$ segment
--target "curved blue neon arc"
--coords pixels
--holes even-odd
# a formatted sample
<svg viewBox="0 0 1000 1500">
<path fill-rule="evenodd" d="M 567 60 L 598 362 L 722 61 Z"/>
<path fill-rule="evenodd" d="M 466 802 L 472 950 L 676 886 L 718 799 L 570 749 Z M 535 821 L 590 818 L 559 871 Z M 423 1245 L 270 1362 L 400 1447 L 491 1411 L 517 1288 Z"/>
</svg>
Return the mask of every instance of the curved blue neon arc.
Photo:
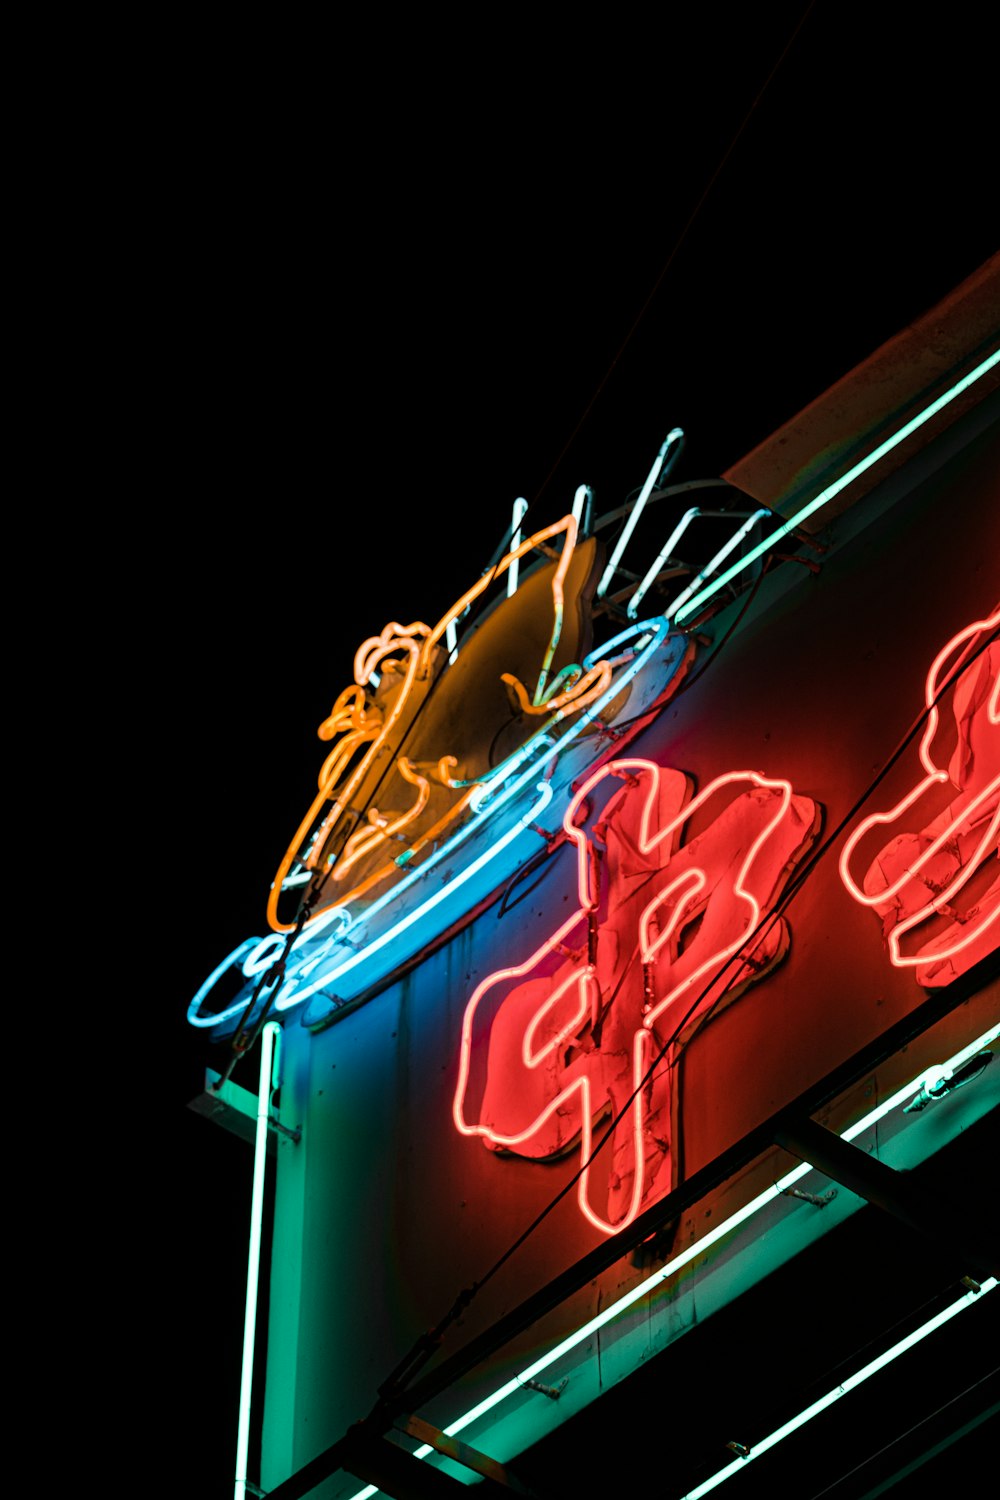
<svg viewBox="0 0 1000 1500">
<path fill-rule="evenodd" d="M 560 755 L 643 668 L 670 632 L 667 620 L 661 618 L 628 627 L 584 660 L 586 669 L 632 641 L 631 660 L 598 698 L 577 714 L 559 737 L 551 732 L 571 713 L 559 708 L 529 742 L 480 783 L 473 802 L 475 815 L 436 851 L 355 917 L 344 906 L 334 906 L 321 913 L 291 945 L 291 954 L 308 949 L 299 960 L 286 966 L 286 976 L 272 1002 L 278 1012 L 299 1004 L 351 972 L 396 939 L 496 858 L 520 834 L 536 822 L 555 794 L 547 782 L 539 783 L 537 800 L 500 838 L 445 885 L 380 935 L 345 957 L 341 946 L 442 861 L 452 856 L 487 820 L 509 804 L 538 776 L 540 765 Z M 243 1012 L 246 998 L 217 1013 L 201 1014 L 201 1007 L 222 975 L 239 964 L 248 980 L 275 959 L 283 941 L 282 935 L 271 934 L 242 942 L 209 976 L 190 1003 L 187 1020 L 196 1027 L 215 1027 Z M 316 951 L 317 936 L 332 922 L 340 923 L 338 930 Z M 327 968 L 322 965 L 327 956 L 333 960 Z"/>
<path fill-rule="evenodd" d="M 278 1011 L 299 1003 L 355 968 L 410 927 L 487 864 L 536 818 L 553 793 L 546 785 L 546 797 L 521 818 L 494 845 L 444 887 L 376 939 L 324 970 L 321 960 L 386 907 L 464 843 L 487 819 L 504 807 L 537 776 L 540 765 L 559 755 L 647 663 L 669 632 L 671 615 L 677 624 L 696 613 L 718 591 L 982 377 L 1000 363 L 1000 349 L 990 355 L 799 510 L 782 525 L 691 597 L 690 592 L 764 514 L 757 511 L 663 616 L 629 627 L 586 657 L 582 666 L 588 671 L 627 642 L 634 642 L 629 665 L 585 710 L 557 709 L 531 739 L 479 785 L 470 803 L 474 816 L 436 851 L 356 917 L 347 908 L 334 906 L 313 920 L 292 946 L 293 951 L 307 944 L 314 947 L 317 936 L 329 923 L 338 922 L 341 929 L 288 973 L 273 1001 Z M 274 939 L 250 939 L 237 947 L 210 975 L 189 1005 L 188 1021 L 195 1026 L 218 1026 L 240 1011 L 239 1004 L 215 1014 L 201 1015 L 201 1006 L 220 977 L 242 959 L 244 976 L 249 977 L 274 950 Z M 668 434 L 646 485 L 650 490 L 669 450 L 684 435 L 676 428 Z M 574 720 L 560 736 L 552 733 L 568 716 Z M 408 850 L 396 860 L 401 868 L 410 856 Z M 309 985 L 299 985 L 302 978 L 315 973 Z"/>
</svg>

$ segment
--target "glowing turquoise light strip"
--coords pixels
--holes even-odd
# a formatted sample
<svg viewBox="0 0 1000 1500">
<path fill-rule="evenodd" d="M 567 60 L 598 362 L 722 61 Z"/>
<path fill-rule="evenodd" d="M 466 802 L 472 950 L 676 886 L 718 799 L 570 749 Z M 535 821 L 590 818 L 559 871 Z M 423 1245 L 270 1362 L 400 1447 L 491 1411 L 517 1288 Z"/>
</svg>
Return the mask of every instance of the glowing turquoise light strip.
<svg viewBox="0 0 1000 1500">
<path fill-rule="evenodd" d="M 666 437 L 651 468 L 644 485 L 632 509 L 596 591 L 597 597 L 602 598 L 610 585 L 621 557 L 624 552 L 670 450 L 685 437 L 681 428 L 673 428 Z"/>
<path fill-rule="evenodd" d="M 663 567 L 672 556 L 674 548 L 683 536 L 693 520 L 701 515 L 700 507 L 691 507 L 683 515 L 637 588 L 627 606 L 626 613 L 632 620 L 636 617 L 640 603 Z"/>
<path fill-rule="evenodd" d="M 541 767 L 565 750 L 647 663 L 669 634 L 669 624 L 662 616 L 628 627 L 583 660 L 585 671 L 631 640 L 631 663 L 587 709 L 575 715 L 571 707 L 558 710 L 524 747 L 478 786 L 470 806 L 476 815 L 409 875 L 388 890 L 355 920 L 346 907 L 331 907 L 314 920 L 292 945 L 291 954 L 315 942 L 320 932 L 334 921 L 342 923 L 335 941 L 346 942 L 355 926 L 366 924 L 389 903 L 398 902 L 409 887 L 454 853 L 491 815 L 514 799 Z M 313 972 L 326 956 L 326 948 L 302 961 L 301 969 L 293 967 L 273 1002 L 277 1011 L 302 1002 L 355 967 L 390 942 L 500 853 L 510 841 L 536 820 L 553 795 L 547 784 L 540 800 L 499 840 L 434 896 L 377 939 L 331 969 L 324 969 L 309 988 L 296 988 L 298 978 Z M 266 965 L 260 945 L 271 942 L 268 959 L 280 945 L 280 937 L 273 935 L 264 939 L 252 938 L 239 945 L 216 968 L 199 989 L 188 1009 L 187 1023 L 197 1027 L 215 1027 L 243 1011 L 246 1002 L 241 998 L 220 1012 L 200 1015 L 198 1011 L 218 978 L 245 955 L 244 977 Z M 558 739 L 551 736 L 558 722 L 573 720 Z M 522 774 L 510 780 L 519 768 Z"/>
<path fill-rule="evenodd" d="M 990 355 L 964 377 L 872 451 L 693 598 L 675 610 L 674 621 L 679 624 L 755 560 L 826 503 L 1000 362 L 1000 349 Z M 606 657 L 619 642 L 645 628 L 655 635 L 637 648 L 640 654 L 628 672 L 618 679 L 566 735 L 551 747 L 551 754 L 558 754 L 644 664 L 665 634 L 663 618 L 656 624 L 650 622 L 623 633 L 600 649 Z M 201 1018 L 197 1009 L 218 976 L 234 962 L 239 949 L 233 952 L 203 985 L 189 1008 L 188 1023 L 198 1026 L 216 1026 L 240 1011 L 240 1002 L 219 1013 Z M 307 990 L 295 993 L 287 981 L 282 994 L 275 998 L 277 1010 L 304 999 L 361 962 L 365 953 L 391 940 L 397 928 L 370 949 L 361 951 Z M 424 876 L 434 863 L 448 855 L 479 826 L 476 818 L 409 877 L 410 881 Z M 663 444 L 639 502 L 643 503 L 672 443 L 684 437 L 681 429 L 673 429 Z M 525 775 L 509 785 L 496 802 L 483 808 L 483 816 L 500 807 L 530 779 L 534 766 Z M 361 919 L 368 922 L 383 905 L 400 897 L 409 881 L 402 881 L 364 913 Z M 483 802 L 514 768 L 508 765 L 493 782 L 484 782 L 481 795 Z M 638 502 L 618 546 L 621 551 L 637 518 Z M 306 941 L 315 939 L 320 923 L 313 923 L 301 937 Z M 342 916 L 342 909 L 333 908 L 329 920 Z M 586 669 L 599 654 L 595 652 L 583 662 Z M 547 728 L 563 716 L 559 713 Z M 439 897 L 422 910 L 438 903 Z"/>
<path fill-rule="evenodd" d="M 518 497 L 514 503 L 512 521 L 512 533 L 508 551 L 515 552 L 522 540 L 521 523 L 529 507 L 528 502 L 524 497 Z M 515 556 L 508 567 L 508 597 L 512 597 L 518 588 L 519 565 L 519 559 Z"/>
<path fill-rule="evenodd" d="M 548 783 L 540 783 L 538 787 L 539 796 L 528 811 L 494 844 L 431 897 L 409 913 L 392 927 L 331 970 L 323 970 L 317 979 L 300 989 L 295 987 L 295 975 L 285 982 L 274 1003 L 278 1011 L 298 1004 L 348 972 L 393 941 L 472 877 L 543 813 L 554 795 Z M 311 969 L 319 962 L 319 958 L 311 958 L 306 967 Z"/>
<path fill-rule="evenodd" d="M 277 1059 L 276 1043 L 281 1031 L 280 1025 L 271 1021 L 264 1026 L 261 1038 L 260 1077 L 256 1121 L 246 1302 L 238 1424 L 234 1500 L 246 1500 L 251 1402 L 258 1293 L 264 1183 L 266 1167 L 267 1133 L 273 1070 Z"/>
<path fill-rule="evenodd" d="M 835 481 L 782 525 L 681 608 L 674 617 L 678 623 L 698 610 L 710 598 L 760 556 L 833 498 L 1000 362 L 1000 349 L 989 356 L 970 372 Z"/>
<path fill-rule="evenodd" d="M 749 1453 L 736 1459 L 699 1486 L 683 1495 L 679 1500 L 700 1500 L 755 1459 L 767 1452 L 788 1436 L 887 1365 L 995 1289 L 998 1283 L 996 1278 L 990 1278 L 976 1291 L 969 1291 L 947 1308 L 886 1351 L 755 1445 Z"/>
<path fill-rule="evenodd" d="M 700 1239 L 563 1340 L 539 1359 L 444 1429 L 445 1435 L 454 1436 L 544 1371 L 563 1355 L 579 1345 L 741 1224 L 815 1169 L 809 1162 L 802 1162 Z M 852 1141 L 887 1115 L 910 1100 L 923 1083 L 924 1074 L 892 1095 L 841 1134 L 841 1140 Z M 941 1065 L 954 1071 L 1000 1037 L 1000 1024 L 996 1024 Z M 349 1500 L 366 1500 L 380 1492 L 371 1485 L 353 1495 Z M 434 1451 L 428 1444 L 415 1450 L 414 1456 L 424 1458 Z M 730 1466 L 725 1473 L 735 1472 L 735 1467 Z M 983 1285 L 992 1289 L 996 1281 Z M 747 1461 L 739 1459 L 736 1468 Z M 954 1310 L 961 1310 L 964 1300 Z"/>
</svg>

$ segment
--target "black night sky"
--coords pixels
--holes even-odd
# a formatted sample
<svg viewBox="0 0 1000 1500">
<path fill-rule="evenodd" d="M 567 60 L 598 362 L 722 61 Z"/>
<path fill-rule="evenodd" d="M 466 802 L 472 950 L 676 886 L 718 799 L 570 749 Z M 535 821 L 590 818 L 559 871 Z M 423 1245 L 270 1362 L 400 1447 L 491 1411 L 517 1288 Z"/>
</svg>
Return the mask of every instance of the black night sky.
<svg viewBox="0 0 1000 1500">
<path fill-rule="evenodd" d="M 119 1319 L 138 1333 L 127 1363 L 145 1392 L 131 1432 L 158 1493 L 209 1500 L 232 1494 L 252 1151 L 187 1108 L 212 1060 L 184 1012 L 205 975 L 243 938 L 263 931 L 268 883 L 314 788 L 324 750 L 314 731 L 350 675 L 354 649 L 392 618 L 434 620 L 491 559 L 519 494 L 533 503 L 529 521 L 554 519 L 586 481 L 603 512 L 637 491 L 671 426 L 688 435 L 674 481 L 715 477 L 997 251 L 994 57 L 978 8 L 959 2 L 935 14 L 932 31 L 911 6 L 818 3 L 602 15 L 544 39 L 536 15 L 408 12 L 320 35 L 285 19 L 278 34 L 215 38 L 160 85 L 134 187 L 138 217 L 117 311 L 125 359 L 119 396 L 142 565 L 123 588 L 117 631 L 139 620 L 143 687 L 128 739 L 140 770 L 122 822 L 156 822 L 155 859 L 141 876 L 151 914 L 125 982 L 129 1066 L 156 1156 L 138 1192 L 149 1232 L 132 1222 L 132 1266 Z"/>
</svg>

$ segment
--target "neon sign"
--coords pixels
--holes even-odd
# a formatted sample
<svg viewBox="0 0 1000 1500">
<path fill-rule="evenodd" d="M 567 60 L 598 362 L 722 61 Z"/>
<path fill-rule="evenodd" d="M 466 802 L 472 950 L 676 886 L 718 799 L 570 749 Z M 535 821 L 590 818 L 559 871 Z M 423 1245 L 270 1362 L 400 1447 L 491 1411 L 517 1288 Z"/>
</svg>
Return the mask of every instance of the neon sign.
<svg viewBox="0 0 1000 1500">
<path fill-rule="evenodd" d="M 569 639 L 564 628 L 572 605 L 581 619 L 596 554 L 595 542 L 578 549 L 578 518 L 574 512 L 518 543 L 464 593 L 433 628 L 419 621 L 404 625 L 394 621 L 359 647 L 354 659 L 354 683 L 340 694 L 318 734 L 333 744 L 320 770 L 318 792 L 294 835 L 275 875 L 267 905 L 267 923 L 276 934 L 297 928 L 278 911 L 282 893 L 309 883 L 323 895 L 304 924 L 308 931 L 332 908 L 358 910 L 376 900 L 375 891 L 398 882 L 401 867 L 419 862 L 494 798 L 496 791 L 533 757 L 538 769 L 550 758 L 552 732 L 573 718 L 578 733 L 594 716 L 578 717 L 590 707 L 600 714 L 622 686 L 621 662 L 610 655 L 622 636 L 600 651 L 556 667 L 561 642 L 571 650 L 585 640 L 578 623 Z M 549 576 L 551 622 L 527 687 L 516 670 L 496 673 L 505 690 L 487 737 L 477 715 L 425 711 L 432 689 L 442 683 L 448 701 L 448 670 L 461 661 L 454 627 L 492 582 L 514 569 L 521 558 L 561 536 L 564 542 Z M 513 721 L 514 744 L 495 766 L 467 740 L 471 720 L 488 745 Z M 664 634 L 655 628 L 631 633 L 642 647 Z M 507 643 L 519 643 L 523 632 L 508 628 Z M 404 740 L 416 744 L 412 754 L 399 753 Z M 513 611 L 521 607 L 516 592 L 506 602 Z M 507 655 L 515 655 L 518 644 L 507 644 Z"/>
<path fill-rule="evenodd" d="M 456 1436 L 525 1388 L 525 1384 L 554 1369 L 564 1357 L 647 1297 L 711 1247 L 755 1219 L 757 1215 L 809 1175 L 813 1169 L 808 1162 L 801 1162 L 764 1190 L 671 1257 L 650 1275 L 642 1278 L 619 1296 L 611 1298 L 598 1312 L 442 1429 L 449 1436 Z M 903 1106 L 923 1084 L 919 1076 L 886 1097 L 841 1134 L 841 1139 L 848 1142 L 860 1139 L 878 1123 Z M 950 1075 L 979 1052 L 998 1041 L 1000 1026 L 992 1027 L 954 1055 L 937 1071 Z M 889 1359 L 911 1345 L 948 1316 L 946 1311 L 888 1352 Z M 379 1492 L 372 1486 L 366 1486 L 352 1496 L 350 1500 L 367 1500 Z M 953 1305 L 956 1311 L 972 1305 L 977 1293 L 969 1292 Z M 415 1458 L 428 1458 L 436 1451 L 425 1443 L 415 1450 Z M 995 1288 L 997 1282 L 992 1278 L 981 1285 L 981 1292 Z M 796 1423 L 794 1419 L 777 1433 L 784 1436 Z M 737 1471 L 734 1466 L 728 1466 L 721 1477 Z M 805 1419 L 815 1413 L 816 1407 L 809 1407 Z M 872 1371 L 873 1366 L 867 1366 L 864 1375 Z M 718 1475 L 708 1486 L 720 1481 Z M 885 1356 L 875 1364 L 885 1364 Z"/>
<path fill-rule="evenodd" d="M 563 828 L 576 847 L 579 907 L 525 962 L 490 974 L 474 991 L 464 1014 L 453 1116 L 460 1133 L 480 1136 L 488 1148 L 538 1160 L 564 1155 L 578 1140 L 582 1162 L 577 1201 L 584 1216 L 603 1234 L 617 1233 L 633 1220 L 644 1202 L 669 1190 L 672 1170 L 671 1141 L 679 1047 L 706 1015 L 767 974 L 788 950 L 788 930 L 780 917 L 758 929 L 819 829 L 819 808 L 810 798 L 794 795 L 790 783 L 745 770 L 718 777 L 692 799 L 688 777 L 644 759 L 618 759 L 588 776 L 566 810 Z M 593 1124 L 608 1111 L 615 1119 L 605 1214 L 595 1207 L 590 1175 Z M 607 794 L 616 778 L 624 781 L 586 833 L 590 800 Z M 695 817 L 708 825 L 681 848 L 681 837 Z M 651 1064 L 662 1053 L 662 1064 L 650 1075 Z"/>
<path fill-rule="evenodd" d="M 987 639 L 1000 625 L 1000 608 L 957 633 L 936 656 L 927 675 L 925 690 L 926 725 L 918 752 L 924 775 L 893 808 L 866 818 L 849 837 L 840 856 L 840 874 L 848 894 L 880 915 L 891 961 L 895 966 L 915 968 L 917 981 L 928 989 L 947 984 L 993 950 L 1000 935 L 1000 874 L 986 885 L 986 860 L 1000 851 L 1000 641 Z M 896 825 L 902 830 L 875 854 L 859 885 L 851 871 L 859 844 L 871 831 Z M 939 696 L 957 671 L 949 693 L 957 741 L 945 768 L 937 763 L 948 755 L 941 745 Z M 947 787 L 957 792 L 943 807 L 934 793 Z M 927 820 L 917 832 L 912 831 L 912 823 Z"/>
<path fill-rule="evenodd" d="M 554 802 L 561 806 L 574 779 L 601 757 L 583 736 L 635 684 L 635 697 L 628 699 L 630 726 L 616 743 L 642 728 L 642 714 L 663 702 L 682 678 L 695 647 L 662 619 L 626 628 L 600 649 L 613 674 L 609 688 L 580 708 L 557 707 L 546 725 L 492 774 L 471 788 L 466 819 L 409 869 L 403 855 L 396 856 L 396 879 L 352 909 L 346 902 L 324 908 L 290 943 L 281 984 L 271 999 L 276 1012 L 314 1000 L 330 1011 L 382 979 L 426 942 L 429 922 L 442 927 L 459 919 L 548 838 L 540 822 Z M 198 1028 L 223 1028 L 243 1013 L 257 977 L 273 962 L 289 939 L 283 932 L 244 940 L 212 971 L 190 1002 L 187 1021 Z M 208 1011 L 221 983 L 247 980 L 231 1002 Z M 444 879 L 437 878 L 461 850 L 466 861 Z M 584 674 L 596 664 L 597 652 L 583 658 Z"/>
<path fill-rule="evenodd" d="M 229 1003 L 213 993 L 226 977 L 248 980 L 283 954 L 282 978 L 269 997 L 277 1012 L 313 1000 L 330 1010 L 385 982 L 436 933 L 466 917 L 549 833 L 537 821 L 546 808 L 557 816 L 576 777 L 589 773 L 636 735 L 676 689 L 694 654 L 695 644 L 669 624 L 695 618 L 712 598 L 1000 362 L 1000 350 L 989 355 L 722 572 L 715 571 L 765 514 L 755 511 L 665 612 L 629 627 L 597 649 L 589 650 L 589 591 L 599 569 L 592 552 L 590 579 L 577 536 L 588 492 L 581 486 L 570 515 L 522 540 L 523 501 L 515 507 L 514 546 L 431 627 L 394 621 L 357 651 L 354 683 L 339 696 L 319 733 L 333 743 L 320 772 L 318 793 L 295 833 L 273 883 L 267 908 L 272 937 L 247 939 L 216 967 L 188 1006 L 189 1023 L 219 1031 L 246 1008 L 247 992 Z M 535 661 L 495 672 L 507 695 L 504 723 L 515 724 L 497 762 L 439 737 L 404 755 L 402 745 L 419 718 L 436 732 L 443 720 L 423 712 L 434 688 L 447 698 L 449 670 L 468 665 L 467 641 L 459 649 L 456 625 L 493 580 L 507 574 L 507 605 L 516 603 L 519 560 L 538 548 L 556 560 L 546 579 L 551 595 L 551 623 Z M 965 927 L 923 958 L 905 955 L 899 941 L 931 916 L 946 917 L 950 897 L 931 896 L 890 925 L 892 962 L 916 967 L 918 981 L 945 984 L 995 941 L 996 886 L 962 917 Z M 878 818 L 865 823 L 845 851 L 841 875 L 851 896 L 883 913 L 879 903 L 899 896 L 857 885 L 848 867 L 857 844 Z M 952 894 L 962 893 L 982 870 L 995 828 L 991 820 L 956 877 Z M 278 911 L 281 895 L 307 886 L 318 896 L 300 931 Z M 673 428 L 662 446 L 639 499 L 645 500 L 672 462 L 683 434 Z M 631 618 L 673 545 L 673 538 L 633 592 L 627 613 Z M 984 827 L 975 811 L 994 807 L 995 786 L 977 784 L 982 800 L 964 811 L 970 830 Z M 605 569 L 596 593 L 600 599 L 615 574 Z M 475 723 L 476 714 L 458 713 L 450 722 Z M 516 801 L 521 792 L 535 801 L 522 812 Z M 909 800 L 880 820 L 904 816 Z M 619 559 L 635 518 L 615 547 Z M 910 796 L 914 802 L 931 783 L 926 779 Z M 482 639 L 478 628 L 468 636 L 472 648 Z M 562 535 L 560 554 L 547 546 Z"/>
</svg>

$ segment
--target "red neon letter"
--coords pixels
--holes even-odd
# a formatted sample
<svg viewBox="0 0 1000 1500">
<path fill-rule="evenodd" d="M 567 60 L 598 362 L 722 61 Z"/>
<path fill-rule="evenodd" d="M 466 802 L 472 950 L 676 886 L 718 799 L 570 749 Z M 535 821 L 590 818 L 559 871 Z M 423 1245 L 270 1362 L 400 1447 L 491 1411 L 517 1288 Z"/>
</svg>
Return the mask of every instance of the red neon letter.
<svg viewBox="0 0 1000 1500">
<path fill-rule="evenodd" d="M 578 790 L 563 821 L 578 854 L 579 909 L 522 964 L 490 974 L 472 995 L 465 1012 L 453 1119 L 461 1133 L 481 1136 L 488 1147 L 537 1160 L 564 1154 L 579 1140 L 582 1165 L 577 1201 L 583 1214 L 600 1232 L 617 1233 L 635 1217 L 643 1203 L 670 1189 L 671 1183 L 670 1123 L 673 1070 L 668 1065 L 705 1014 L 765 974 L 787 950 L 787 929 L 779 919 L 751 938 L 818 828 L 818 811 L 811 799 L 793 796 L 790 784 L 747 771 L 719 777 L 689 802 L 687 777 L 648 761 L 622 759 L 600 769 Z M 619 1117 L 612 1140 L 606 1214 L 594 1208 L 589 1166 L 594 1121 L 606 1112 Z M 626 782 L 607 803 L 590 836 L 576 823 L 588 798 L 604 791 L 611 776 Z M 706 808 L 716 816 L 684 849 L 677 849 L 682 832 Z M 668 1045 L 667 1057 L 652 1079 L 645 1080 L 651 1061 Z"/>
<path fill-rule="evenodd" d="M 848 838 L 840 858 L 840 875 L 851 897 L 879 913 L 893 965 L 915 968 L 917 981 L 926 988 L 945 986 L 995 949 L 1000 941 L 1000 876 L 988 883 L 987 857 L 997 854 L 1000 829 L 1000 642 L 982 643 L 1000 624 L 1000 607 L 989 616 L 964 628 L 939 652 L 928 673 L 924 694 L 928 717 L 919 753 L 925 775 L 892 809 L 866 818 Z M 919 832 L 902 831 L 874 855 L 859 887 L 851 871 L 857 845 L 874 828 L 898 823 L 904 828 L 911 821 L 929 820 Z M 949 754 L 940 744 L 938 694 L 964 662 L 968 662 L 951 686 L 951 711 L 958 739 L 945 770 L 937 763 Z M 932 794 L 948 785 L 950 801 Z M 902 940 L 912 933 L 905 952 Z"/>
</svg>

